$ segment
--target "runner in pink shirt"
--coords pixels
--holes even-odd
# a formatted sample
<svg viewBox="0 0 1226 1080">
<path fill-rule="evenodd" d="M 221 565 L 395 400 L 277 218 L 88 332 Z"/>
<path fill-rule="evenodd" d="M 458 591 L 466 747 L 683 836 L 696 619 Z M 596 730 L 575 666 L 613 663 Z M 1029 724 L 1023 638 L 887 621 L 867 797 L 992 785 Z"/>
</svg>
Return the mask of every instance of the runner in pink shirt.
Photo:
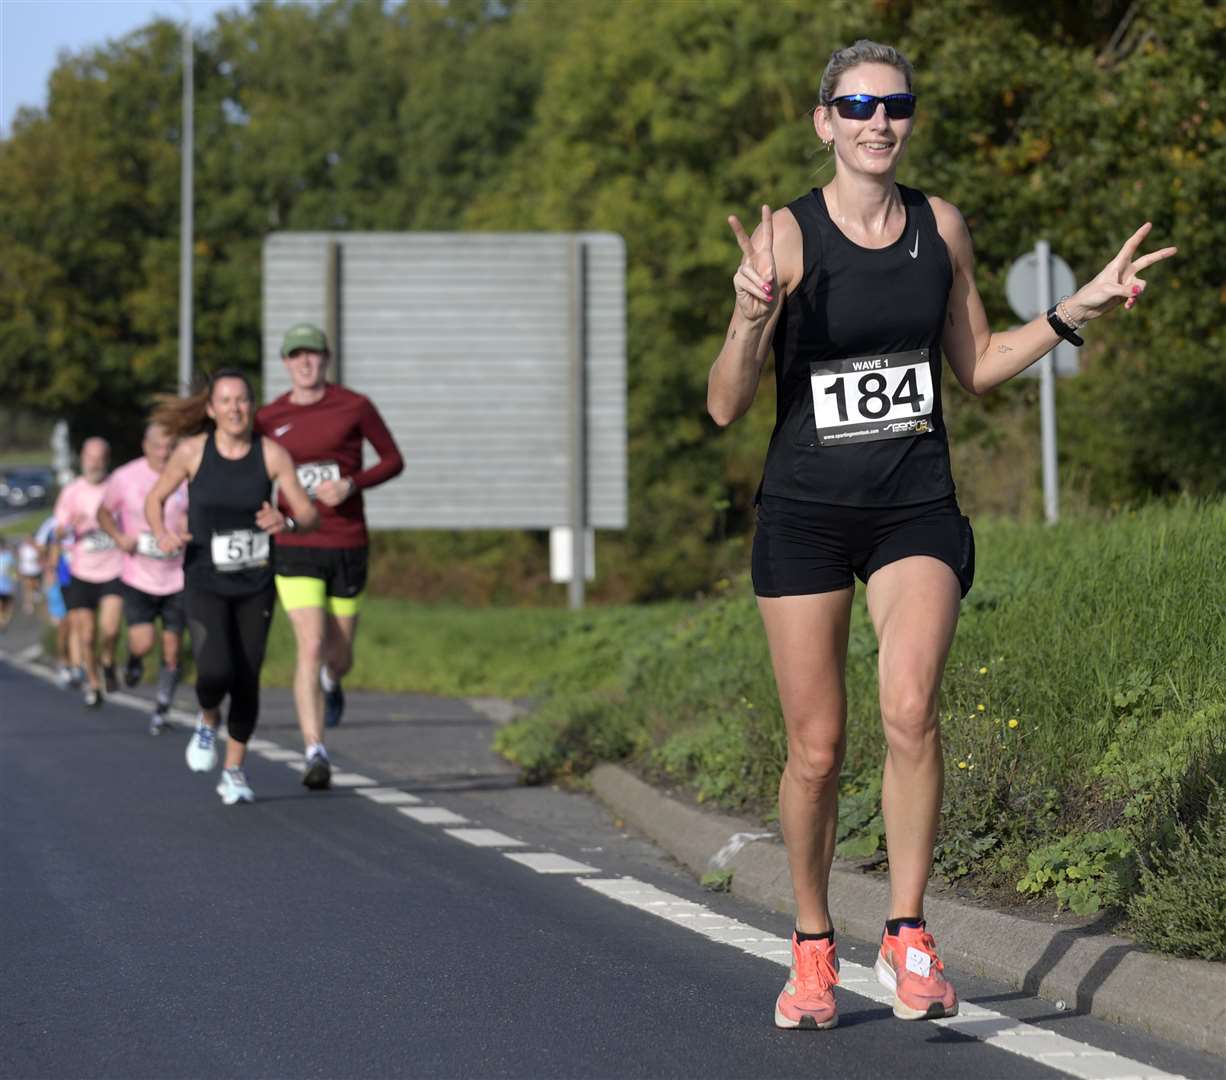
<svg viewBox="0 0 1226 1080">
<path fill-rule="evenodd" d="M 161 550 L 145 518 L 144 505 L 174 447 L 174 439 L 159 423 L 147 425 L 142 443 L 143 455 L 111 473 L 98 514 L 98 523 L 123 552 L 123 609 L 128 628 L 128 658 L 123 674 L 126 685 L 134 686 L 141 681 L 145 657 L 154 649 L 156 619 L 162 618 L 162 664 L 158 678 L 155 708 L 150 723 L 150 734 L 162 733 L 179 678 L 179 651 L 185 623 L 183 562 L 181 553 L 167 554 Z M 172 493 L 165 505 L 165 525 L 177 535 L 187 529 L 187 492 L 185 483 Z"/>
<path fill-rule="evenodd" d="M 74 664 L 84 669 L 88 682 L 82 698 L 87 707 L 98 707 L 102 699 L 102 683 L 98 662 L 100 658 L 108 692 L 118 688 L 114 668 L 115 646 L 122 608 L 120 574 L 122 567 L 122 553 L 110 536 L 100 528 L 96 515 L 105 493 L 111 448 L 105 439 L 95 437 L 85 440 L 80 455 L 82 474 L 60 492 L 55 509 L 57 540 L 70 531 L 76 538 L 69 557 L 71 580 L 63 590 L 70 623 L 69 640 Z M 96 635 L 100 639 L 97 657 L 95 653 Z M 95 615 L 98 621 L 98 631 L 95 635 Z"/>
</svg>

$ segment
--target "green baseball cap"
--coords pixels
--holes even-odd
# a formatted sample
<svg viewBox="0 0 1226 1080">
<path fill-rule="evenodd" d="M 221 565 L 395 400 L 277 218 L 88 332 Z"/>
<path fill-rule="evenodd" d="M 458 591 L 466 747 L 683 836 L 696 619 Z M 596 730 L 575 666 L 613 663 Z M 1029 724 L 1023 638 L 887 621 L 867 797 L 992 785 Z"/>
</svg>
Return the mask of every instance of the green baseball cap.
<svg viewBox="0 0 1226 1080">
<path fill-rule="evenodd" d="M 327 354 L 329 350 L 326 336 L 322 330 L 312 324 L 306 323 L 300 323 L 292 326 L 285 332 L 281 346 L 280 354 L 282 358 L 288 357 L 295 350 L 304 349 Z"/>
</svg>

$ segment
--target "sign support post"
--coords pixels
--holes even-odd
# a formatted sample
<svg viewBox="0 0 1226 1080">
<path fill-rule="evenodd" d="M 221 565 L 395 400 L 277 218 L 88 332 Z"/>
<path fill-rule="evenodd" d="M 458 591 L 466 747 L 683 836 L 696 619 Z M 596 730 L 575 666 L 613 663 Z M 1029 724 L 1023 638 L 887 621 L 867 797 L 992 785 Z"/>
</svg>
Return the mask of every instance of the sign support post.
<svg viewBox="0 0 1226 1080">
<path fill-rule="evenodd" d="M 1048 524 L 1057 523 L 1059 515 L 1059 498 L 1057 468 L 1057 447 L 1054 354 L 1050 350 L 1040 361 L 1040 394 L 1043 483 L 1045 518 Z M 1053 302 L 1050 245 L 1045 239 L 1036 243 L 1038 311 L 1045 314 Z"/>
<path fill-rule="evenodd" d="M 585 316 L 585 246 L 579 237 L 571 237 L 569 257 L 569 301 L 568 326 L 570 370 L 570 447 L 569 506 L 571 554 L 571 574 L 568 586 L 568 601 L 572 611 L 584 607 L 586 579 L 587 483 L 586 331 Z"/>
</svg>

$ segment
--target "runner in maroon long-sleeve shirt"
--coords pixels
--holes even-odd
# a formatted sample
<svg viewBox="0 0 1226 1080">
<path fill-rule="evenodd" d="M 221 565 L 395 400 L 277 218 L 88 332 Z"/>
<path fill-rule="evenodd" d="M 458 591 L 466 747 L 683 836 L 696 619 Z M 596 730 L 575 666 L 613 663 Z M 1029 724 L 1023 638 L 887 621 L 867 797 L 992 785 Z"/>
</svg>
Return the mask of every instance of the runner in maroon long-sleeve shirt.
<svg viewBox="0 0 1226 1080">
<path fill-rule="evenodd" d="M 255 431 L 281 444 L 292 456 L 300 481 L 321 512 L 319 527 L 307 536 L 278 535 L 273 558 L 277 592 L 293 626 L 297 645 L 294 697 L 307 760 L 302 783 L 315 791 L 329 788 L 332 773 L 324 743 L 324 728 L 339 725 L 345 704 L 340 680 L 351 669 L 359 609 L 367 578 L 368 540 L 361 491 L 396 477 L 403 469 L 403 459 L 380 414 L 368 398 L 325 380 L 330 354 L 325 334 L 312 324 L 294 324 L 284 336 L 280 352 L 293 388 L 258 410 Z M 370 443 L 380 458 L 371 468 L 362 469 L 363 441 Z"/>
</svg>

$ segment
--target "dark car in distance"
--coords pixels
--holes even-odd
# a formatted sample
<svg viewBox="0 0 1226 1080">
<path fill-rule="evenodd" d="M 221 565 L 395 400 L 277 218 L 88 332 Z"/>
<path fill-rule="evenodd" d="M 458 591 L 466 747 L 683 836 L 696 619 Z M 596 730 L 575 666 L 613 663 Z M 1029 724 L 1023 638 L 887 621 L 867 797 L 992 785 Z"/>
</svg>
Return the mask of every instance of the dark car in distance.
<svg viewBox="0 0 1226 1080">
<path fill-rule="evenodd" d="M 30 507 L 40 507 L 49 505 L 55 493 L 55 480 L 52 470 L 45 467 L 30 466 L 9 468 L 0 478 L 0 504 L 11 509 L 24 509 Z"/>
</svg>

